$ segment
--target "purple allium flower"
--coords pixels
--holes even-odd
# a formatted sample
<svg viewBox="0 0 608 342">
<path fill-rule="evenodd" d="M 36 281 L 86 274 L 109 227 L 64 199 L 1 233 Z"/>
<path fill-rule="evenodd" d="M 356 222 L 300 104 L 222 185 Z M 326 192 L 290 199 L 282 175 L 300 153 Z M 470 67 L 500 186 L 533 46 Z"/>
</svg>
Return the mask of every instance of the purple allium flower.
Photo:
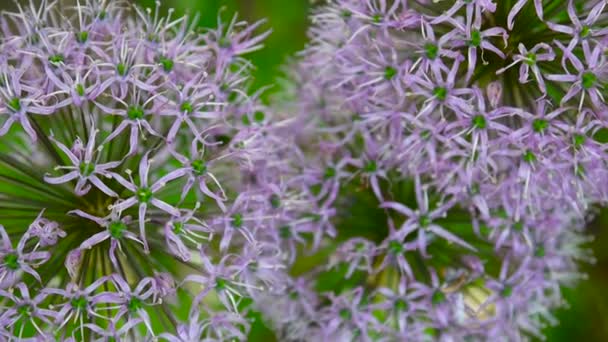
<svg viewBox="0 0 608 342">
<path fill-rule="evenodd" d="M 606 144 L 599 132 L 606 126 L 605 84 L 608 80 L 605 0 L 550 3 L 539 1 L 470 1 L 330 0 L 312 14 L 311 42 L 293 65 L 287 81 L 290 88 L 276 100 L 277 110 L 287 123 L 273 133 L 296 146 L 285 145 L 285 172 L 293 174 L 286 191 L 301 204 L 290 208 L 292 220 L 278 232 L 297 284 L 309 290 L 308 306 L 284 298 L 294 291 L 290 286 L 269 295 L 262 310 L 287 340 L 331 339 L 336 340 L 521 340 L 542 336 L 542 325 L 557 323 L 551 312 L 563 303 L 561 288 L 580 278 L 576 260 L 593 261 L 584 250 L 583 225 L 593 207 L 606 202 Z M 316 265 L 301 266 L 310 253 Z M 344 312 L 337 303 L 356 305 Z"/>
<path fill-rule="evenodd" d="M 282 245 L 275 243 L 277 229 L 292 218 L 292 199 L 280 176 L 285 163 L 277 151 L 285 147 L 272 133 L 277 122 L 260 100 L 261 92 L 249 90 L 251 63 L 242 56 L 258 49 L 269 32 L 256 35 L 263 22 L 249 25 L 234 18 L 213 29 L 195 30 L 196 18 L 176 16 L 172 8 L 166 17 L 160 16 L 160 0 L 153 9 L 142 9 L 124 1 L 80 0 L 69 3 L 47 0 L 17 6 L 17 11 L 0 14 L 0 296 L 2 300 L 0 340 L 147 340 L 172 336 L 186 340 L 246 339 L 251 324 L 247 316 L 263 293 L 286 287 L 289 280 Z M 184 307 L 191 311 L 187 332 L 182 324 Z"/>
</svg>

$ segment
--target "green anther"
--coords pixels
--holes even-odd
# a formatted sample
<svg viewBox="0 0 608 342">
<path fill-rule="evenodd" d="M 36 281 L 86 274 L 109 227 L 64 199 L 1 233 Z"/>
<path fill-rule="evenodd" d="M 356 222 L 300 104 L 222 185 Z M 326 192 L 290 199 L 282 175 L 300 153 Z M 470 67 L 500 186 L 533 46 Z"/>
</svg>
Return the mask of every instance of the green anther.
<svg viewBox="0 0 608 342">
<path fill-rule="evenodd" d="M 394 309 L 399 312 L 407 311 L 409 307 L 408 303 L 405 301 L 401 299 L 399 299 L 395 301 L 394 305 Z"/>
<path fill-rule="evenodd" d="M 279 208 L 281 205 L 281 200 L 279 196 L 275 194 L 272 194 L 270 197 L 269 201 L 272 207 L 275 209 Z"/>
<path fill-rule="evenodd" d="M 181 234 L 183 232 L 184 224 L 183 222 L 173 222 L 172 225 L 173 225 L 172 232 L 177 235 Z"/>
<path fill-rule="evenodd" d="M 380 14 L 374 14 L 372 18 L 372 22 L 377 24 L 382 22 L 382 15 Z"/>
<path fill-rule="evenodd" d="M 371 173 L 376 171 L 377 169 L 377 164 L 374 160 L 370 160 L 372 161 L 367 162 L 363 168 L 364 172 L 366 172 Z"/>
<path fill-rule="evenodd" d="M 19 269 L 19 265 L 18 256 L 19 255 L 11 253 L 4 256 L 3 263 L 7 268 L 14 271 L 18 269 Z"/>
<path fill-rule="evenodd" d="M 341 309 L 339 312 L 339 316 L 344 320 L 350 320 L 352 316 L 352 314 L 350 310 L 348 309 Z"/>
<path fill-rule="evenodd" d="M 165 72 L 171 72 L 174 66 L 174 61 L 170 59 L 164 57 L 160 57 L 162 58 L 159 58 L 159 62 Z"/>
<path fill-rule="evenodd" d="M 438 99 L 441 101 L 444 101 L 447 97 L 448 90 L 444 87 L 435 87 L 433 90 L 433 95 Z"/>
<path fill-rule="evenodd" d="M 431 299 L 432 304 L 435 305 L 439 304 L 445 301 L 446 300 L 446 296 L 445 295 L 442 291 L 438 290 L 434 292 Z"/>
<path fill-rule="evenodd" d="M 400 242 L 396 240 L 390 240 L 388 244 L 388 249 L 390 253 L 394 255 L 401 254 L 404 250 L 403 244 Z"/>
<path fill-rule="evenodd" d="M 70 303 L 73 308 L 78 311 L 85 311 L 87 307 L 88 303 L 86 299 L 82 296 L 74 298 L 73 298 Z"/>
<path fill-rule="evenodd" d="M 580 37 L 582 38 L 586 38 L 590 35 L 591 31 L 590 27 L 586 26 L 583 26 L 580 33 Z"/>
<path fill-rule="evenodd" d="M 232 222 L 233 226 L 237 228 L 241 228 L 243 224 L 243 216 L 241 213 L 237 213 L 232 216 Z"/>
<path fill-rule="evenodd" d="M 204 161 L 200 159 L 198 159 L 193 161 L 192 160 L 191 166 L 193 171 L 196 175 L 200 176 L 205 174 L 207 170 L 207 167 Z"/>
<path fill-rule="evenodd" d="M 90 176 L 93 172 L 95 168 L 95 166 L 91 163 L 81 162 L 83 163 L 80 163 L 79 167 L 81 175 L 86 176 Z"/>
<path fill-rule="evenodd" d="M 49 62 L 56 65 L 57 64 L 63 63 L 65 59 L 64 60 L 64 56 L 60 54 L 55 54 L 57 55 L 50 56 L 48 59 Z"/>
<path fill-rule="evenodd" d="M 217 291 L 221 291 L 225 289 L 227 285 L 227 281 L 221 278 L 216 278 L 216 283 L 215 288 Z"/>
<path fill-rule="evenodd" d="M 501 292 L 501 296 L 504 297 L 508 297 L 512 295 L 513 291 L 513 287 L 508 285 L 505 285 Z"/>
<path fill-rule="evenodd" d="M 525 63 L 531 66 L 535 65 L 537 61 L 537 56 L 536 54 L 532 52 L 528 52 L 526 55 Z"/>
<path fill-rule="evenodd" d="M 128 67 L 123 63 L 121 62 L 116 65 L 116 69 L 117 73 L 121 76 L 125 76 L 126 75 L 128 71 Z"/>
<path fill-rule="evenodd" d="M 136 193 L 137 198 L 140 203 L 145 203 L 149 202 L 153 195 L 151 190 L 148 188 L 140 188 Z"/>
<path fill-rule="evenodd" d="M 574 134 L 572 138 L 573 144 L 576 148 L 578 148 L 582 146 L 586 141 L 586 136 L 582 134 Z"/>
<path fill-rule="evenodd" d="M 19 98 L 14 98 L 10 100 L 9 100 L 7 104 L 10 109 L 15 112 L 19 112 L 21 109 L 22 108 L 21 103 Z"/>
<path fill-rule="evenodd" d="M 105 10 L 101 10 L 98 16 L 98 17 L 100 20 L 104 20 L 107 16 L 107 12 Z"/>
<path fill-rule="evenodd" d="M 547 128 L 549 124 L 547 120 L 543 119 L 535 119 L 532 123 L 533 130 L 537 133 L 541 133 L 545 131 Z"/>
<path fill-rule="evenodd" d="M 532 163 L 536 161 L 537 160 L 536 156 L 532 151 L 528 150 L 524 153 L 523 157 L 524 161 L 529 162 L 527 163 Z"/>
<path fill-rule="evenodd" d="M 82 44 L 87 42 L 89 37 L 89 33 L 86 31 L 82 31 L 78 33 L 77 32 L 76 37 L 77 41 Z"/>
<path fill-rule="evenodd" d="M 265 117 L 265 113 L 261 111 L 256 111 L 253 116 L 254 121 L 256 121 L 258 123 L 262 123 L 264 121 Z"/>
<path fill-rule="evenodd" d="M 475 47 L 479 47 L 481 45 L 482 39 L 481 33 L 479 30 L 475 30 L 471 32 L 471 38 L 469 42 L 470 45 Z"/>
<path fill-rule="evenodd" d="M 395 67 L 387 66 L 384 71 L 384 77 L 386 80 L 390 80 L 394 78 L 397 74 L 397 69 L 393 68 Z"/>
<path fill-rule="evenodd" d="M 324 179 L 330 179 L 336 176 L 337 172 L 335 168 L 331 167 L 327 167 L 325 170 L 324 175 Z"/>
<path fill-rule="evenodd" d="M 184 101 L 180 106 L 180 111 L 183 112 L 188 113 L 192 113 L 193 111 L 193 107 L 191 103 L 187 101 Z"/>
<path fill-rule="evenodd" d="M 584 89 L 589 89 L 595 86 L 595 85 L 597 81 L 597 76 L 591 72 L 584 72 L 582 76 L 582 85 Z"/>
<path fill-rule="evenodd" d="M 279 236 L 284 239 L 290 238 L 292 235 L 291 228 L 288 226 L 283 226 L 279 228 Z"/>
<path fill-rule="evenodd" d="M 83 96 L 85 95 L 85 89 L 83 85 L 79 83 L 77 85 L 76 83 L 75 89 L 77 94 L 82 97 Z"/>
<path fill-rule="evenodd" d="M 439 47 L 436 45 L 432 43 L 426 43 L 424 46 L 426 57 L 432 60 L 436 59 L 438 56 L 439 51 Z"/>
<path fill-rule="evenodd" d="M 125 231 L 127 230 L 127 225 L 121 221 L 114 221 L 116 222 L 111 222 L 108 227 L 108 229 L 112 238 L 116 239 L 120 239 Z"/>
<path fill-rule="evenodd" d="M 143 118 L 145 114 L 143 108 L 142 108 L 138 106 L 129 106 L 127 109 L 127 117 L 132 120 L 134 120 L 143 119 Z"/>
<path fill-rule="evenodd" d="M 134 313 L 143 308 L 143 304 L 141 300 L 135 297 L 132 297 L 127 304 L 128 311 L 132 313 Z"/>
<path fill-rule="evenodd" d="M 477 115 L 472 118 L 472 123 L 474 128 L 479 129 L 485 129 L 487 126 L 487 122 L 486 118 L 482 115 Z"/>
</svg>

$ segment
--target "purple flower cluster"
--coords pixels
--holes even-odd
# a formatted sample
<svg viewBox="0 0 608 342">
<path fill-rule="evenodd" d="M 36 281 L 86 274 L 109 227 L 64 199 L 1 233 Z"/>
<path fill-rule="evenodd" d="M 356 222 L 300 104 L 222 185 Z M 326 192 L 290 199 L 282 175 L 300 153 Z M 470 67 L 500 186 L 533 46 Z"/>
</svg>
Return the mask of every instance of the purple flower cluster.
<svg viewBox="0 0 608 342">
<path fill-rule="evenodd" d="M 276 243 L 279 227 L 292 218 L 288 215 L 289 200 L 276 174 L 281 164 L 273 151 L 281 142 L 270 137 L 271 117 L 259 101 L 259 94 L 248 90 L 250 63 L 241 56 L 258 48 L 267 34 L 253 34 L 260 24 L 248 25 L 235 19 L 203 32 L 196 29 L 197 18 L 160 16 L 159 2 L 154 10 L 135 7 L 123 1 L 82 0 L 70 2 L 44 0 L 38 5 L 32 2 L 0 17 L 0 224 L 0 340 L 153 340 L 184 341 L 245 339 L 251 322 L 248 313 L 259 294 L 284 285 L 286 259 Z"/>
<path fill-rule="evenodd" d="M 582 245 L 588 240 L 581 233 L 594 205 L 603 205 L 608 197 L 606 128 L 608 117 L 605 86 L 608 79 L 608 17 L 606 1 L 517 1 L 333 0 L 315 10 L 309 35 L 311 42 L 290 72 L 290 88 L 280 109 L 293 125 L 284 128 L 285 137 L 295 135 L 295 146 L 290 146 L 292 180 L 288 185 L 293 196 L 313 207 L 297 215 L 281 236 L 292 261 L 304 257 L 301 249 L 314 247 L 313 266 L 307 268 L 296 262 L 292 273 L 297 274 L 285 293 L 268 296 L 264 311 L 287 340 L 381 341 L 408 340 L 522 340 L 543 336 L 543 327 L 557 323 L 550 310 L 563 304 L 560 287 L 578 279 L 577 260 L 593 261 Z"/>
</svg>

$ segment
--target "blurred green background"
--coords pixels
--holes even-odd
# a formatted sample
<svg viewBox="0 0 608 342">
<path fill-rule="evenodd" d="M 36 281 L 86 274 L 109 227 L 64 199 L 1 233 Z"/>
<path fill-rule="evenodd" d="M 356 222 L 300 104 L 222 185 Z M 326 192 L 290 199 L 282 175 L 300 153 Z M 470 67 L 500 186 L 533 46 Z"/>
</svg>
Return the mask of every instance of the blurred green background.
<svg viewBox="0 0 608 342">
<path fill-rule="evenodd" d="M 226 22 L 237 12 L 240 18 L 252 22 L 262 19 L 268 20 L 261 28 L 260 33 L 271 28 L 273 32 L 265 42 L 265 48 L 247 56 L 256 67 L 254 74 L 254 87 L 271 86 L 269 93 L 279 91 L 279 84 L 273 81 L 280 76 L 283 64 L 306 44 L 307 15 L 314 0 L 162 0 L 163 11 L 171 7 L 175 8 L 177 15 L 188 13 L 200 13 L 200 27 L 214 27 L 217 22 L 217 13 L 222 9 L 221 16 Z M 546 331 L 547 341 L 608 341 L 608 228 L 608 212 L 604 211 L 590 224 L 588 229 L 595 239 L 589 246 L 594 252 L 598 262 L 594 265 L 585 265 L 581 268 L 590 276 L 588 280 L 581 281 L 577 287 L 564 289 L 564 295 L 569 305 L 555 313 L 560 323 L 557 327 L 548 327 Z M 250 341 L 271 341 L 276 340 L 270 331 L 265 328 L 258 316 L 250 336 Z M 155 7 L 155 0 L 138 0 L 137 2 L 146 7 Z M 1 0 L 0 8 L 13 7 L 9 0 Z"/>
</svg>

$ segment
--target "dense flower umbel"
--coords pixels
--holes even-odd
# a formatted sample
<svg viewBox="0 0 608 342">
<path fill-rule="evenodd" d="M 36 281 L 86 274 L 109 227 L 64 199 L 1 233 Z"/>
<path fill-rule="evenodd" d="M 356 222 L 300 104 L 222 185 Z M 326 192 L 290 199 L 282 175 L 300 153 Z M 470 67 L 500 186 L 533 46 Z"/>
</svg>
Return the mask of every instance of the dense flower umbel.
<svg viewBox="0 0 608 342">
<path fill-rule="evenodd" d="M 323 267 L 307 268 L 296 262 L 293 273 L 301 274 L 286 293 L 268 297 L 267 313 L 288 339 L 343 340 L 520 340 L 542 335 L 543 326 L 556 323 L 550 311 L 562 303 L 559 287 L 580 277 L 576 269 L 576 259 L 593 260 L 582 249 L 581 231 L 590 206 L 604 203 L 608 194 L 606 140 L 608 113 L 606 102 L 608 22 L 607 1 L 502 1 L 332 0 L 314 12 L 309 44 L 292 75 L 292 92 L 285 98 L 299 102 L 286 106 L 285 112 L 298 114 L 292 117 L 300 148 L 291 152 L 294 178 L 290 191 L 301 199 L 317 202 L 316 221 L 291 224 L 280 237 L 286 247 L 306 243 L 301 234 L 314 233 L 314 245 L 322 248 L 316 259 L 330 254 Z"/>
<path fill-rule="evenodd" d="M 121 1 L 85 0 L 66 2 L 46 1 L 24 5 L 15 13 L 4 13 L 0 20 L 0 307 L 0 339 L 71 340 L 147 340 L 156 337 L 172 341 L 197 339 L 218 340 L 229 338 L 244 339 L 251 322 L 247 314 L 259 293 L 283 287 L 285 255 L 272 242 L 280 224 L 289 218 L 283 204 L 272 150 L 279 144 L 266 138 L 271 118 L 257 102 L 259 94 L 247 95 L 249 63 L 240 56 L 258 48 L 265 34 L 254 36 L 255 27 L 234 20 L 215 29 L 195 32 L 196 18 L 162 18 L 156 10 L 139 9 Z"/>
</svg>

